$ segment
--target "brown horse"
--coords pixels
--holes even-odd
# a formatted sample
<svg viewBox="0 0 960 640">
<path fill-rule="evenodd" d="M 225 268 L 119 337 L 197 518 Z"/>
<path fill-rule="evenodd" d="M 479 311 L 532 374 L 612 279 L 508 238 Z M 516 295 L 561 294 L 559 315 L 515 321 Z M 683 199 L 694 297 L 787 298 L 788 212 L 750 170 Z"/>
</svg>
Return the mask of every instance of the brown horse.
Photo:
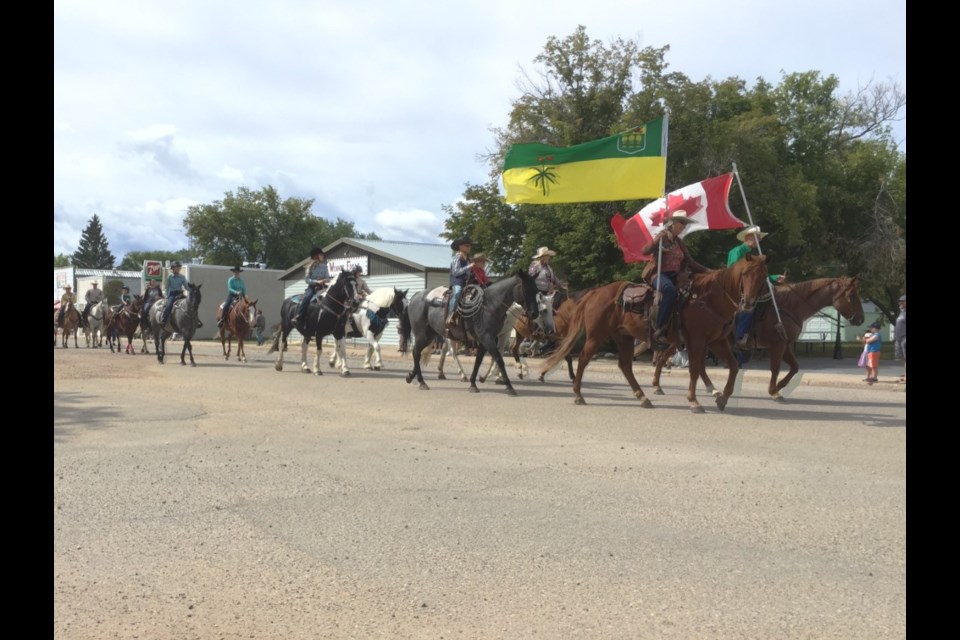
<svg viewBox="0 0 960 640">
<path fill-rule="evenodd" d="M 256 320 L 256 308 L 257 300 L 250 301 L 246 296 L 242 296 L 234 301 L 225 319 L 219 329 L 219 334 L 225 360 L 229 360 L 232 349 L 232 336 L 236 336 L 238 343 L 236 355 L 236 359 L 241 362 L 246 362 L 244 342 Z M 218 321 L 222 315 L 222 306 L 218 311 Z"/>
<path fill-rule="evenodd" d="M 72 332 L 75 344 L 75 348 L 78 348 L 78 336 L 81 319 L 80 313 L 72 303 L 69 303 L 67 308 L 64 312 L 62 331 L 62 348 L 68 348 L 68 338 Z M 57 344 L 58 317 L 59 312 L 54 310 L 54 348 Z"/>
<path fill-rule="evenodd" d="M 129 304 L 123 305 L 121 309 L 112 315 L 106 331 L 111 352 L 121 353 L 121 338 L 125 336 L 128 344 L 124 350 L 126 354 L 135 355 L 136 350 L 132 343 L 140 321 L 140 311 L 142 307 L 142 298 L 138 295 L 134 295 L 133 299 Z M 116 338 L 116 350 L 114 350 L 114 338 Z"/>
<path fill-rule="evenodd" d="M 722 411 L 732 393 L 738 367 L 725 336 L 731 331 L 733 318 L 738 309 L 751 310 L 764 289 L 767 276 L 766 256 L 748 256 L 731 266 L 693 276 L 690 300 L 679 311 L 679 327 L 672 323 L 666 339 L 675 344 L 686 342 L 690 353 L 690 382 L 687 399 L 694 414 L 704 412 L 695 395 L 696 382 L 704 365 L 704 357 L 708 346 L 725 358 L 729 368 L 729 377 L 723 392 L 715 401 Z M 647 320 L 638 312 L 626 311 L 621 300 L 625 289 L 634 283 L 616 282 L 587 292 L 577 305 L 567 336 L 543 367 L 543 372 L 548 371 L 569 353 L 581 333 L 585 333 L 586 339 L 580 354 L 573 386 L 576 404 L 585 404 L 580 389 L 584 370 L 603 342 L 611 338 L 617 346 L 619 367 L 644 408 L 652 407 L 632 372 L 633 339 L 646 339 L 648 332 Z"/>
<path fill-rule="evenodd" d="M 771 303 L 761 303 L 757 308 L 752 338 L 756 347 L 767 349 L 770 356 L 771 377 L 768 387 L 768 393 L 774 401 L 783 402 L 781 392 L 800 369 L 792 347 L 800 335 L 804 322 L 825 307 L 832 306 L 852 325 L 859 326 L 864 322 L 864 313 L 859 293 L 859 277 L 841 277 L 836 278 L 821 278 L 789 284 L 778 285 L 773 289 L 784 331 L 782 336 L 777 328 L 777 314 Z M 660 388 L 659 379 L 665 360 L 661 356 L 656 363 L 653 383 L 655 390 Z M 786 362 L 791 370 L 782 379 L 778 381 L 782 361 Z M 705 371 L 700 376 L 710 393 L 714 386 Z"/>
<path fill-rule="evenodd" d="M 573 316 L 577 301 L 583 296 L 584 292 L 577 292 L 570 294 L 562 289 L 555 294 L 554 303 L 554 313 L 555 335 L 547 337 L 554 340 L 562 340 L 566 335 L 569 324 Z M 521 359 L 520 346 L 524 339 L 532 342 L 537 338 L 526 316 L 520 316 L 514 328 L 516 336 L 510 349 L 520 371 L 519 376 L 522 380 L 527 371 L 526 365 Z M 565 358 L 568 368 L 568 374 L 571 381 L 575 379 L 575 375 L 572 365 L 572 356 L 568 353 Z M 541 373 L 538 379 L 544 383 L 545 373 Z"/>
</svg>

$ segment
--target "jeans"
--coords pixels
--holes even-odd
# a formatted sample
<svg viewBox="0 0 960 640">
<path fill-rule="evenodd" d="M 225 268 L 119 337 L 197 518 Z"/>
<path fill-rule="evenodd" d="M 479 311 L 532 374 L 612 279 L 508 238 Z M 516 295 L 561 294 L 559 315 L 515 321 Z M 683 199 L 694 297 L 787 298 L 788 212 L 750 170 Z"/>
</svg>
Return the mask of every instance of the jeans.
<svg viewBox="0 0 960 640">
<path fill-rule="evenodd" d="M 262 345 L 264 342 L 263 331 L 261 328 L 257 327 L 255 332 L 258 346 Z"/>
<path fill-rule="evenodd" d="M 237 297 L 237 294 L 230 292 L 226 297 L 221 318 L 224 322 L 226 319 L 231 306 Z"/>
<path fill-rule="evenodd" d="M 743 337 L 749 333 L 753 326 L 754 322 L 754 314 L 755 310 L 749 311 L 741 311 L 737 313 L 735 333 L 735 341 L 739 342 Z"/>
<path fill-rule="evenodd" d="M 161 326 L 165 324 L 168 321 L 173 308 L 174 303 L 181 295 L 182 291 L 175 291 L 168 294 L 165 305 L 162 312 L 161 322 Z"/>
<path fill-rule="evenodd" d="M 297 308 L 297 318 L 302 317 L 316 293 L 317 289 L 312 285 L 310 285 L 301 298 L 300 303 Z"/>
<path fill-rule="evenodd" d="M 659 286 L 661 297 L 658 310 L 657 319 L 657 329 L 664 328 L 670 317 L 677 297 L 677 291 L 672 278 L 675 274 L 664 272 L 653 278 L 652 283 L 655 289 Z"/>
<path fill-rule="evenodd" d="M 459 298 L 463 288 L 463 285 L 458 284 L 454 284 L 452 287 L 452 292 L 448 304 L 448 315 L 453 312 L 456 308 Z"/>
</svg>

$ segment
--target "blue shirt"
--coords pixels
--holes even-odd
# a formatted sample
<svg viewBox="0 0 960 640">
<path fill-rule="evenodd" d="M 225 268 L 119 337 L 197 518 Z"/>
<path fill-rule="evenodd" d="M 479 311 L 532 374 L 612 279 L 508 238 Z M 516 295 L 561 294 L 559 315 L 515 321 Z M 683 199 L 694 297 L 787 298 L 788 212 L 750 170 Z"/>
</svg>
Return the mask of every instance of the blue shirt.
<svg viewBox="0 0 960 640">
<path fill-rule="evenodd" d="M 471 266 L 470 261 L 458 254 L 452 260 L 450 271 L 450 286 L 459 285 L 462 287 L 466 286 L 466 282 L 467 274 Z"/>
<path fill-rule="evenodd" d="M 187 280 L 184 275 L 169 273 L 167 281 L 167 291 L 168 297 L 174 294 L 181 292 L 186 288 Z"/>
<path fill-rule="evenodd" d="M 240 278 L 236 276 L 231 276 L 227 281 L 228 294 L 233 294 L 237 296 L 245 296 L 246 294 L 245 282 Z"/>
<path fill-rule="evenodd" d="M 314 260 L 306 268 L 306 273 L 305 282 L 309 285 L 319 284 L 319 280 L 329 280 L 330 276 L 328 268 L 326 263 Z"/>
<path fill-rule="evenodd" d="M 878 332 L 874 334 L 877 339 L 867 344 L 866 353 L 872 353 L 881 351 L 882 338 L 881 334 Z"/>
</svg>

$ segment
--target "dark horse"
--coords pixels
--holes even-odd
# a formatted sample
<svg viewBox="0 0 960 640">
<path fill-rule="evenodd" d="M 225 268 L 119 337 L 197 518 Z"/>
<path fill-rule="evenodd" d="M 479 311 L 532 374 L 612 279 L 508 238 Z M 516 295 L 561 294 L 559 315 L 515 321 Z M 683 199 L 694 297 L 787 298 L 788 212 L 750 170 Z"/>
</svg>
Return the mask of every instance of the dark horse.
<svg viewBox="0 0 960 640">
<path fill-rule="evenodd" d="M 769 302 L 759 304 L 756 311 L 755 324 L 752 334 L 756 347 L 767 349 L 769 353 L 771 376 L 767 391 L 774 401 L 783 401 L 782 391 L 799 370 L 799 365 L 792 348 L 801 333 L 804 322 L 825 307 L 833 305 L 851 325 L 858 326 L 864 322 L 864 313 L 859 293 L 859 277 L 841 277 L 836 278 L 821 278 L 789 284 L 776 285 L 774 291 L 777 306 L 783 326 L 785 336 L 781 336 L 777 328 L 777 313 Z M 655 389 L 659 389 L 659 379 L 664 360 L 662 355 L 656 362 L 653 382 Z M 700 376 L 710 393 L 714 387 L 704 369 Z M 782 360 L 789 365 L 790 371 L 778 381 Z M 666 351 L 662 353 L 668 356 L 670 352 Z"/>
<path fill-rule="evenodd" d="M 132 344 L 136 330 L 140 323 L 140 311 L 142 307 L 142 297 L 135 294 L 132 301 L 129 305 L 123 305 L 119 312 L 113 314 L 107 326 L 108 343 L 112 353 L 121 353 L 121 337 L 125 336 L 128 342 L 124 352 L 132 355 L 136 352 Z M 114 339 L 116 339 L 116 351 L 114 351 Z"/>
<path fill-rule="evenodd" d="M 232 348 L 232 336 L 236 336 L 238 343 L 236 355 L 238 361 L 246 363 L 244 341 L 255 321 L 257 300 L 250 301 L 244 294 L 234 301 L 226 318 L 219 329 L 219 335 L 225 360 L 229 360 Z M 218 312 L 218 316 L 222 314 L 222 307 Z"/>
<path fill-rule="evenodd" d="M 335 340 L 335 349 L 343 349 L 342 339 L 344 335 L 347 316 L 359 306 L 361 300 L 355 275 L 346 271 L 341 271 L 322 297 L 315 297 L 304 315 L 304 326 L 295 327 L 294 322 L 300 295 L 285 299 L 282 305 L 280 315 L 281 319 L 280 328 L 273 336 L 273 342 L 267 354 L 278 351 L 275 369 L 282 372 L 284 352 L 287 347 L 287 339 L 291 331 L 296 327 L 301 334 L 301 371 L 308 373 L 312 372 L 307 363 L 308 348 L 311 338 L 315 339 L 317 345 L 313 371 L 314 375 L 323 375 L 320 365 L 321 343 L 323 337 L 332 334 Z M 341 375 L 345 377 L 350 375 L 346 362 L 345 352 L 339 355 L 342 363 Z"/>
<path fill-rule="evenodd" d="M 533 278 L 524 270 L 518 270 L 516 274 L 492 284 L 482 291 L 482 298 L 478 308 L 468 317 L 463 318 L 462 326 L 450 330 L 450 338 L 461 341 L 469 339 L 478 343 L 476 359 L 470 381 L 470 392 L 478 392 L 476 381 L 483 357 L 489 351 L 497 364 L 509 395 L 515 396 L 516 392 L 509 381 L 502 356 L 498 349 L 498 337 L 506 318 L 507 309 L 514 303 L 520 304 L 528 316 L 535 320 L 540 316 L 538 292 Z M 405 353 L 413 334 L 412 354 L 414 369 L 405 377 L 408 384 L 416 377 L 422 390 L 429 389 L 422 376 L 421 357 L 427 349 L 432 349 L 436 337 L 445 335 L 445 306 L 434 304 L 427 297 L 430 291 L 421 291 L 413 296 L 400 320 L 400 350 Z M 554 331 L 551 313 L 544 321 L 550 326 L 542 327 L 542 332 L 550 334 Z"/>
<path fill-rule="evenodd" d="M 162 312 L 167 303 L 167 299 L 158 300 L 151 308 L 150 312 L 151 330 L 153 334 L 157 357 L 160 364 L 164 364 L 165 352 L 165 344 L 168 338 L 175 332 L 182 336 L 183 346 L 181 353 L 181 364 L 186 366 L 185 355 L 189 350 L 190 366 L 196 366 L 192 352 L 192 338 L 196 331 L 199 319 L 198 311 L 201 300 L 201 285 L 187 284 L 187 294 L 175 301 L 166 325 L 161 325 Z"/>
<path fill-rule="evenodd" d="M 687 399 L 694 414 L 704 412 L 695 395 L 696 382 L 705 362 L 705 354 L 708 346 L 728 361 L 729 377 L 723 392 L 716 400 L 718 407 L 723 411 L 733 390 L 738 367 L 725 336 L 731 331 L 734 316 L 738 309 L 751 310 L 764 289 L 767 276 L 766 256 L 748 256 L 729 267 L 693 276 L 690 301 L 679 310 L 680 327 L 670 326 L 668 340 L 674 344 L 686 342 L 690 355 L 690 382 Z M 634 283 L 616 282 L 587 292 L 578 304 L 566 338 L 541 368 L 546 373 L 567 355 L 582 332 L 586 334 L 585 342 L 580 354 L 573 388 L 576 404 L 585 404 L 580 392 L 583 373 L 585 368 L 604 341 L 611 339 L 618 345 L 618 366 L 644 408 L 653 407 L 633 375 L 632 367 L 634 338 L 644 340 L 648 334 L 647 320 L 638 312 L 624 310 L 622 299 L 625 290 Z"/>
</svg>

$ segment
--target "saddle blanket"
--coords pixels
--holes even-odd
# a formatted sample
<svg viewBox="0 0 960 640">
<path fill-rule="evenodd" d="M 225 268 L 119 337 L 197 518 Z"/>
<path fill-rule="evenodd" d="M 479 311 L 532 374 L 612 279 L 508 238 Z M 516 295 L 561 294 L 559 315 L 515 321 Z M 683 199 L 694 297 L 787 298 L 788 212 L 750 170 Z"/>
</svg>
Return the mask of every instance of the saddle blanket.
<svg viewBox="0 0 960 640">
<path fill-rule="evenodd" d="M 442 287 L 437 287 L 428 292 L 425 297 L 432 306 L 443 306 L 443 301 L 444 297 L 451 288 L 440 286 Z"/>
</svg>

